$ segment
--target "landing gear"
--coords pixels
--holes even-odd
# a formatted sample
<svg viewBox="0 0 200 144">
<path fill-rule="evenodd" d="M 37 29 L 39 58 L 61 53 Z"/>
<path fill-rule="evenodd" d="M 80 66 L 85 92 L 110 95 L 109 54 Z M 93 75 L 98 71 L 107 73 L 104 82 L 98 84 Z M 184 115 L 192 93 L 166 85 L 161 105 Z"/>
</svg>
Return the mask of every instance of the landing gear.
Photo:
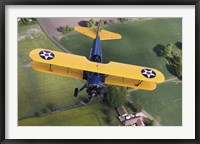
<svg viewBox="0 0 200 144">
<path fill-rule="evenodd" d="M 74 93 L 74 97 L 77 97 L 78 96 L 78 92 L 79 92 L 78 88 L 75 88 Z"/>
<path fill-rule="evenodd" d="M 74 97 L 77 97 L 79 92 L 80 92 L 87 87 L 87 84 L 85 84 L 81 89 L 80 87 L 80 91 L 78 88 L 75 88 L 74 93 Z"/>
</svg>

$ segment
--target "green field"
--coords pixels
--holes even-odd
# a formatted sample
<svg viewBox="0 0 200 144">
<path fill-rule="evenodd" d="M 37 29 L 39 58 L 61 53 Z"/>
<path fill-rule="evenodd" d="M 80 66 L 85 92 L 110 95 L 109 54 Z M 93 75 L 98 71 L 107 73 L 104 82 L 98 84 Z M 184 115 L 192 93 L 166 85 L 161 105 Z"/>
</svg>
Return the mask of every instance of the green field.
<svg viewBox="0 0 200 144">
<path fill-rule="evenodd" d="M 26 36 L 26 38 L 19 41 L 18 44 L 18 119 L 34 115 L 34 113 L 42 113 L 42 111 L 48 111 L 48 105 L 52 105 L 55 107 L 60 108 L 72 105 L 78 102 L 85 95 L 85 91 L 81 93 L 79 98 L 73 98 L 73 91 L 75 87 L 80 87 L 84 84 L 83 81 L 78 80 L 60 76 L 56 75 L 51 75 L 44 73 L 38 72 L 34 70 L 30 67 L 30 62 L 29 55 L 30 51 L 36 48 L 47 48 L 53 50 L 61 51 L 55 44 L 51 42 L 41 30 L 38 25 L 31 25 L 21 29 L 20 33 L 19 31 L 19 36 Z M 35 35 L 26 32 L 30 29 L 38 29 L 41 31 Z"/>
<path fill-rule="evenodd" d="M 105 114 L 102 109 L 102 105 L 100 104 L 92 104 L 92 105 L 75 108 L 71 110 L 67 110 L 65 111 L 59 112 L 45 116 L 36 118 L 31 118 L 19 121 L 19 126 L 103 126 L 107 126 L 107 118 Z"/>
<path fill-rule="evenodd" d="M 153 91 L 144 91 L 140 90 L 132 92 L 131 95 L 131 100 L 137 100 L 141 103 L 145 110 L 146 111 L 152 115 L 157 121 L 163 125 L 168 126 L 178 126 L 182 125 L 182 83 L 164 83 L 166 84 L 162 84 L 158 85 L 157 89 Z"/>
</svg>

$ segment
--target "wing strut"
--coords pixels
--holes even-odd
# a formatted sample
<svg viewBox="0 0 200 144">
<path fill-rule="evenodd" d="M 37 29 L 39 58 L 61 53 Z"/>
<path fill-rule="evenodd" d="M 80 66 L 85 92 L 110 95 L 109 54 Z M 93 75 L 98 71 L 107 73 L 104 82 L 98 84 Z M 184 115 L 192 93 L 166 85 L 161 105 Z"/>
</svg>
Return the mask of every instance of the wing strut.
<svg viewBox="0 0 200 144">
<path fill-rule="evenodd" d="M 135 84 L 135 86 L 139 86 L 143 81 L 144 80 L 139 80 L 137 84 Z"/>
<path fill-rule="evenodd" d="M 52 66 L 52 64 L 50 64 L 49 71 L 53 72 L 51 71 L 53 71 Z"/>
</svg>

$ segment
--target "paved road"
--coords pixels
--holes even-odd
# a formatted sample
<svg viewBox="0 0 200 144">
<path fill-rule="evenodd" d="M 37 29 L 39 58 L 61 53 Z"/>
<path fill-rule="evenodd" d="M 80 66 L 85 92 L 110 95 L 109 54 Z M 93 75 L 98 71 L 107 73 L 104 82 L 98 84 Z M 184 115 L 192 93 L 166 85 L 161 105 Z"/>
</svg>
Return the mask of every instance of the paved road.
<svg viewBox="0 0 200 144">
<path fill-rule="evenodd" d="M 86 21 L 92 19 L 90 18 L 40 18 L 38 19 L 41 26 L 46 29 L 46 32 L 53 37 L 58 40 L 59 40 L 59 37 L 63 34 L 57 30 L 60 27 L 68 25 L 70 27 L 78 26 L 80 22 L 86 20 Z M 101 19 L 99 18 L 92 18 L 96 21 L 98 21 Z"/>
</svg>

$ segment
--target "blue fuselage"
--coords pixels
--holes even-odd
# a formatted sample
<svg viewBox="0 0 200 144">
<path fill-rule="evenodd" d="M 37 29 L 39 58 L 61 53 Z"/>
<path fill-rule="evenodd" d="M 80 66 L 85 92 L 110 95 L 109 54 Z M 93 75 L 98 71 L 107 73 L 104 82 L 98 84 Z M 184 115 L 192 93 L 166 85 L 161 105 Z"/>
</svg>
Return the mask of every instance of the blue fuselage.
<svg viewBox="0 0 200 144">
<path fill-rule="evenodd" d="M 87 80 L 87 86 L 89 90 L 90 88 L 89 92 L 90 91 L 93 89 L 95 89 L 97 91 L 98 95 L 102 89 L 101 85 L 105 78 L 105 75 L 99 73 L 89 72 L 85 72 L 85 76 L 87 77 L 85 77 Z M 89 60 L 93 62 L 100 63 L 102 62 L 102 49 L 99 36 L 97 35 L 93 42 L 93 45 L 90 52 Z"/>
<path fill-rule="evenodd" d="M 94 59 L 98 57 L 100 61 L 99 62 L 103 61 L 102 60 L 102 49 L 99 36 L 96 36 L 96 37 L 93 42 L 93 46 L 92 46 L 89 59 L 90 61 L 94 61 L 94 62 L 98 59 Z"/>
</svg>

